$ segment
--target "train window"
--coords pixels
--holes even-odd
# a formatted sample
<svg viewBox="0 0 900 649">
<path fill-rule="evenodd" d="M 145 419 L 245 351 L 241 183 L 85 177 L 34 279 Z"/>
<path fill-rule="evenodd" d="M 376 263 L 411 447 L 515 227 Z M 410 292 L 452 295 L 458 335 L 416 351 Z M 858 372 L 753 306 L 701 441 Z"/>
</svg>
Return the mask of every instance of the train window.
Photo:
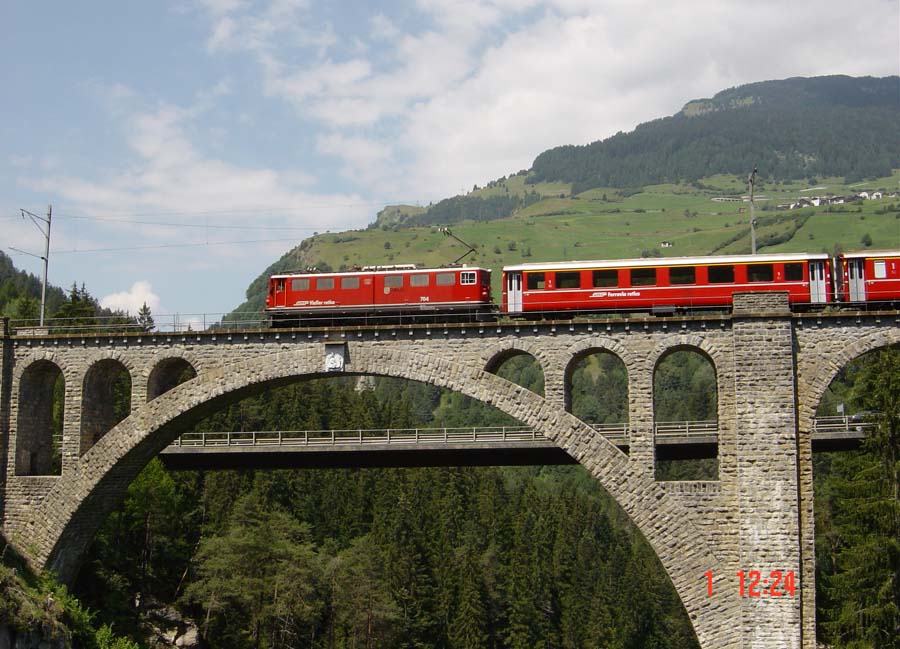
<svg viewBox="0 0 900 649">
<path fill-rule="evenodd" d="M 717 265 L 708 267 L 708 275 L 709 283 L 717 284 L 734 283 L 734 267 L 731 265 Z"/>
<path fill-rule="evenodd" d="M 749 282 L 772 282 L 774 277 L 773 265 L 771 264 L 751 264 L 747 266 L 747 274 Z"/>
<path fill-rule="evenodd" d="M 592 273 L 592 282 L 594 287 L 618 287 L 618 271 L 614 269 L 610 270 L 594 270 Z"/>
<path fill-rule="evenodd" d="M 384 283 L 385 288 L 399 288 L 403 286 L 403 275 L 389 275 L 385 276 Z"/>
<path fill-rule="evenodd" d="M 278 279 L 276 282 L 275 288 L 277 292 L 279 292 L 284 291 L 285 285 L 285 280 L 283 279 Z"/>
<path fill-rule="evenodd" d="M 886 264 L 886 260 L 874 260 L 874 277 L 877 279 L 884 279 L 887 277 Z"/>
<path fill-rule="evenodd" d="M 674 285 L 695 284 L 696 282 L 696 268 L 687 266 L 689 267 L 673 267 L 669 269 L 670 284 Z"/>
<path fill-rule="evenodd" d="M 545 274 L 542 272 L 535 272 L 533 273 L 526 273 L 527 283 L 527 290 L 540 290 L 545 288 Z"/>
<path fill-rule="evenodd" d="M 410 286 L 415 287 L 425 287 L 429 286 L 430 278 L 428 274 L 415 274 L 410 276 Z"/>
<path fill-rule="evenodd" d="M 472 285 L 477 283 L 477 279 L 475 271 L 466 271 L 460 273 L 460 285 Z"/>
<path fill-rule="evenodd" d="M 335 282 L 333 276 L 328 278 L 317 278 L 316 283 L 316 290 L 333 290 Z"/>
<path fill-rule="evenodd" d="M 304 291 L 309 290 L 310 286 L 310 281 L 307 277 L 303 279 L 296 279 L 292 280 L 291 285 L 291 291 Z"/>
<path fill-rule="evenodd" d="M 556 287 L 565 289 L 568 288 L 581 288 L 581 281 L 580 272 L 576 271 L 569 271 L 567 272 L 556 272 Z"/>
<path fill-rule="evenodd" d="M 651 286 L 656 285 L 657 281 L 655 268 L 639 268 L 635 269 L 631 269 L 630 273 L 632 286 Z"/>
<path fill-rule="evenodd" d="M 450 286 L 455 285 L 455 280 L 456 274 L 453 272 L 446 272 L 442 273 L 438 273 L 436 276 L 436 285 L 441 286 Z"/>
<path fill-rule="evenodd" d="M 802 281 L 803 277 L 803 268 L 801 263 L 787 263 L 784 267 L 785 271 L 784 273 L 786 281 Z"/>
<path fill-rule="evenodd" d="M 360 286 L 360 279 L 357 275 L 353 277 L 345 277 L 341 278 L 341 289 L 358 289 Z"/>
</svg>

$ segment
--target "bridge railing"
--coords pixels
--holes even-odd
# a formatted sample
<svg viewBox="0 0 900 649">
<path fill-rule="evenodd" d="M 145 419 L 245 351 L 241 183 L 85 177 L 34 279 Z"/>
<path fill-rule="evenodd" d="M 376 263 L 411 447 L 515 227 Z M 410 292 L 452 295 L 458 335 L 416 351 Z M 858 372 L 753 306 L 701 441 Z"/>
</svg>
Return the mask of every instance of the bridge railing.
<svg viewBox="0 0 900 649">
<path fill-rule="evenodd" d="M 549 438 L 527 426 L 494 426 L 490 427 L 450 427 L 416 428 L 255 431 L 229 432 L 206 432 L 186 433 L 174 441 L 171 446 L 189 448 L 286 446 L 324 447 L 331 446 L 365 445 L 466 444 L 516 442 L 550 442 Z M 714 420 L 661 422 L 654 424 L 656 443 L 704 443 L 718 434 L 718 422 Z M 854 437 L 874 424 L 851 417 L 821 417 L 814 420 L 813 433 L 823 437 L 845 434 Z M 618 446 L 629 446 L 629 423 L 612 423 L 608 424 L 588 424 L 596 431 Z"/>
<path fill-rule="evenodd" d="M 706 437 L 718 435 L 718 420 L 703 420 L 696 421 L 658 422 L 654 424 L 654 434 L 657 439 L 701 437 Z"/>
<path fill-rule="evenodd" d="M 813 420 L 813 433 L 820 433 L 861 432 L 873 427 L 876 423 L 869 419 L 855 415 L 849 416 L 836 416 L 818 417 Z"/>
<path fill-rule="evenodd" d="M 550 441 L 546 436 L 526 426 L 496 426 L 492 427 L 456 427 L 365 429 L 249 431 L 239 432 L 207 432 L 185 433 L 171 444 L 176 447 L 276 446 L 323 446 L 389 444 L 401 445 L 406 444 L 440 443 L 445 444 Z M 661 438 L 706 437 L 717 434 L 717 422 L 689 422 L 660 423 Z M 613 443 L 622 446 L 629 444 L 629 425 L 625 423 L 588 424 Z"/>
<path fill-rule="evenodd" d="M 173 446 L 191 447 L 240 446 L 297 446 L 324 446 L 380 444 L 463 443 L 531 441 L 548 439 L 527 426 L 503 426 L 498 427 L 462 427 L 414 428 L 310 430 L 293 430 L 234 432 L 211 432 L 187 433 L 174 442 Z"/>
</svg>

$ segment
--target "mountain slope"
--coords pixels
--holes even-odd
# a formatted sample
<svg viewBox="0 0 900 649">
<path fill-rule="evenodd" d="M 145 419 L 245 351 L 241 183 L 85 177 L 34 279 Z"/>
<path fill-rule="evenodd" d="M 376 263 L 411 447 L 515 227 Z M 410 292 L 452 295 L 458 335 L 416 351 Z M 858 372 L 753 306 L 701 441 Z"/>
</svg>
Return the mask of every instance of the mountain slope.
<svg viewBox="0 0 900 649">
<path fill-rule="evenodd" d="M 746 174 L 757 165 L 763 178 L 795 179 L 821 175 L 842 176 L 848 182 L 865 178 L 889 175 L 900 163 L 900 77 L 870 78 L 832 76 L 760 82 L 722 91 L 710 99 L 691 101 L 676 115 L 639 125 L 632 133 L 623 133 L 583 146 L 565 145 L 541 153 L 535 160 L 528 182 L 560 181 L 573 183 L 573 195 L 594 187 L 631 187 L 683 180 L 692 181 L 715 173 Z"/>
</svg>

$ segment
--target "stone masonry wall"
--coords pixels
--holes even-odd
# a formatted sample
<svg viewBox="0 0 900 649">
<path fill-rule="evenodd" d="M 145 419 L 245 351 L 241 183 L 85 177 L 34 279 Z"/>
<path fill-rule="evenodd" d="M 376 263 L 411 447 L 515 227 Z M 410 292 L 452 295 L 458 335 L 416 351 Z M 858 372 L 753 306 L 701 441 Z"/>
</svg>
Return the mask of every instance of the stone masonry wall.
<svg viewBox="0 0 900 649">
<path fill-rule="evenodd" d="M 748 647 L 786 647 L 800 649 L 803 643 L 800 599 L 804 596 L 800 560 L 798 496 L 798 459 L 796 433 L 796 398 L 794 388 L 794 358 L 791 320 L 786 294 L 758 294 L 734 312 L 744 313 L 753 309 L 773 316 L 761 318 L 735 318 L 733 329 L 737 431 L 738 483 L 738 505 L 740 516 L 740 570 L 747 572 L 747 595 L 742 602 L 744 645 Z M 786 575 L 792 571 L 797 581 L 797 596 L 772 596 L 769 589 L 774 570 Z M 759 596 L 749 597 L 750 571 L 760 572 Z M 782 583 L 778 592 L 784 592 Z"/>
</svg>

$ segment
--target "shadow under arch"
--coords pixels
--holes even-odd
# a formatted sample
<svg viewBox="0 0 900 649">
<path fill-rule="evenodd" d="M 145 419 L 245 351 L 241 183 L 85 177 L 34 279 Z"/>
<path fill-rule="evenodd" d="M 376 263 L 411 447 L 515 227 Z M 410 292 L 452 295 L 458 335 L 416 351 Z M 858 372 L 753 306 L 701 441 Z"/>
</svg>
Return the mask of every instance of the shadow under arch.
<svg viewBox="0 0 900 649">
<path fill-rule="evenodd" d="M 655 551 L 680 596 L 702 647 L 738 648 L 742 639 L 740 625 L 722 630 L 721 619 L 741 619 L 740 600 L 721 591 L 709 598 L 699 575 L 711 569 L 723 572 L 727 566 L 703 531 L 694 525 L 686 508 L 643 471 L 636 471 L 612 443 L 598 437 L 583 422 L 532 392 L 482 370 L 449 359 L 383 347 L 348 344 L 351 359 L 345 374 L 389 376 L 419 381 L 453 390 L 487 403 L 543 433 L 585 466 L 625 511 Z M 324 373 L 321 346 L 269 354 L 213 369 L 176 387 L 152 401 L 140 406 L 80 459 L 79 470 L 63 477 L 25 523 L 36 546 L 30 560 L 47 566 L 65 580 L 72 580 L 82 555 L 101 522 L 112 511 L 137 473 L 180 433 L 183 423 L 200 418 L 230 400 L 238 399 L 271 385 L 335 375 Z"/>
</svg>

